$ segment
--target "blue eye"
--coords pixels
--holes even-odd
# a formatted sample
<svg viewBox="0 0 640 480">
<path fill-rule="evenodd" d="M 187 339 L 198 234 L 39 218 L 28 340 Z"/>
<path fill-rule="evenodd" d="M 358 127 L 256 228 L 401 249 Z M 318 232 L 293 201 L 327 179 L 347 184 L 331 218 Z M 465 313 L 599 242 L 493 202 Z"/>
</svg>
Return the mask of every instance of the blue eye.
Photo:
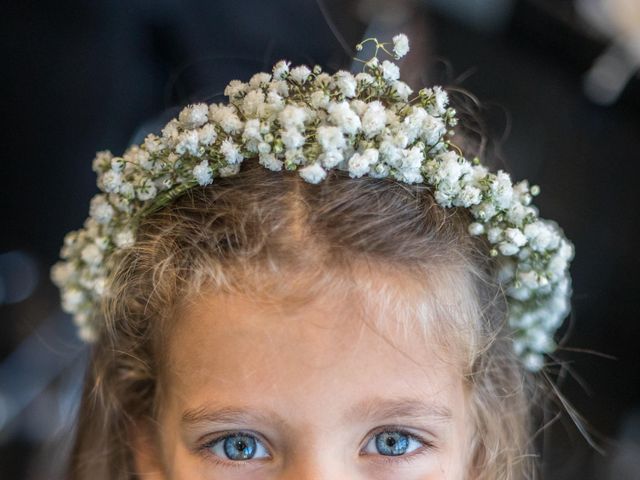
<svg viewBox="0 0 640 480">
<path fill-rule="evenodd" d="M 268 458 L 268 454 L 261 442 L 251 435 L 242 433 L 235 433 L 215 440 L 208 445 L 210 452 L 221 458 L 237 461 L 248 460 L 258 458 Z"/>
<path fill-rule="evenodd" d="M 426 444 L 412 435 L 402 431 L 383 431 L 372 437 L 366 446 L 364 452 L 368 454 L 377 454 L 385 456 L 400 456 L 415 451 Z"/>
</svg>

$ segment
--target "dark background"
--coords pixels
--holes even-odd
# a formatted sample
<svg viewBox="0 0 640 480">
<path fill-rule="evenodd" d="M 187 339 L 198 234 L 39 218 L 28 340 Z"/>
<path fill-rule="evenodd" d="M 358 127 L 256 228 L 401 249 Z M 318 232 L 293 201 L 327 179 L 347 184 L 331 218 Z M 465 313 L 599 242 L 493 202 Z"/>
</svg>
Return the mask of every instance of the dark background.
<svg viewBox="0 0 640 480">
<path fill-rule="evenodd" d="M 434 83 L 465 88 L 480 98 L 487 133 L 496 140 L 492 152 L 502 157 L 516 181 L 525 177 L 543 189 L 536 201 L 543 217 L 557 220 L 575 245 L 573 315 L 561 333 L 568 338 L 560 355 L 566 372 L 557 381 L 563 394 L 582 416 L 598 447 L 592 448 L 567 414 L 556 420 L 536 441 L 543 444 L 544 472 L 547 479 L 640 479 L 640 312 L 638 305 L 639 217 L 637 210 L 640 122 L 640 81 L 636 72 L 616 87 L 617 60 L 636 61 L 612 41 L 616 33 L 593 25 L 580 7 L 586 2 L 561 0 L 337 1 L 292 0 L 180 1 L 127 1 L 71 2 L 17 1 L 4 6 L 0 20 L 2 67 L 2 216 L 0 246 L 0 478 L 60 479 L 87 352 L 76 338 L 70 319 L 58 309 L 58 292 L 48 279 L 48 270 L 56 260 L 65 232 L 79 228 L 88 213 L 88 201 L 97 191 L 90 161 L 97 150 L 108 149 L 118 154 L 149 131 L 156 130 L 184 104 L 194 101 L 220 101 L 223 88 L 233 77 L 245 80 L 284 57 L 296 63 L 319 64 L 330 70 L 351 66 L 351 47 L 370 34 L 389 40 L 397 31 L 409 34 L 412 50 L 400 68 L 413 87 Z M 604 82 L 598 90 L 588 79 L 597 77 Z"/>
</svg>

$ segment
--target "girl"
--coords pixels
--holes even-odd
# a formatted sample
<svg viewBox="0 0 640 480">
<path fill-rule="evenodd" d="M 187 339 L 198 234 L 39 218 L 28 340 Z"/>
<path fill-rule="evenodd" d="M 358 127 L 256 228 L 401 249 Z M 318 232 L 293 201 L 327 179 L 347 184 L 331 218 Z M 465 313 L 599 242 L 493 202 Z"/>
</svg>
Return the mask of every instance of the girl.
<svg viewBox="0 0 640 480">
<path fill-rule="evenodd" d="M 258 73 L 247 83 L 232 81 L 227 89 L 229 105 L 190 105 L 161 132 L 117 157 L 102 151 L 94 163 L 103 193 L 95 197 L 84 229 L 66 236 L 62 262 L 53 267 L 52 278 L 63 290 L 63 307 L 73 314 L 81 336 L 94 344 L 70 468 L 71 479 L 375 479 L 440 480 L 532 478 L 531 411 L 536 391 L 533 371 L 542 369 L 543 354 L 553 352 L 553 333 L 567 313 L 570 290 L 568 266 L 574 250 L 557 225 L 539 219 L 530 198 L 538 190 L 524 182 L 512 185 L 506 172 L 491 173 L 477 161 L 466 161 L 448 133 L 457 123 L 445 92 L 437 87 L 413 95 L 390 60 L 378 61 L 379 50 L 401 58 L 409 49 L 405 35 L 397 35 L 391 45 L 375 41 L 376 54 L 355 77 L 346 71 L 331 75 L 279 61 L 272 74 Z"/>
</svg>

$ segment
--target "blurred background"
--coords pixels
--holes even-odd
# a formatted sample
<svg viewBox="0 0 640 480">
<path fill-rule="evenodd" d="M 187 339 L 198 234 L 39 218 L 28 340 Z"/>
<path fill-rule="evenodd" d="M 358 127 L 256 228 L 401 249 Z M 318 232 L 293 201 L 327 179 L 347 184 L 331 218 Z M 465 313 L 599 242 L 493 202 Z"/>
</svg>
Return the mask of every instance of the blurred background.
<svg viewBox="0 0 640 480">
<path fill-rule="evenodd" d="M 3 138 L 0 245 L 0 477 L 4 479 L 61 479 L 88 351 L 77 341 L 71 320 L 59 309 L 58 292 L 48 278 L 49 267 L 57 260 L 64 233 L 80 227 L 88 213 L 88 201 L 97 191 L 90 162 L 97 150 L 108 149 L 118 154 L 149 132 L 156 131 L 184 105 L 196 101 L 222 101 L 223 87 L 233 78 L 245 80 L 284 57 L 296 63 L 319 64 L 329 70 L 352 67 L 353 46 L 368 35 L 387 40 L 400 31 L 409 35 L 413 49 L 401 65 L 403 76 L 413 87 L 435 83 L 472 92 L 483 105 L 479 110 L 487 133 L 494 141 L 492 150 L 517 180 L 526 178 L 543 189 L 536 201 L 543 217 L 556 219 L 575 244 L 573 316 L 560 333 L 567 338 L 559 357 L 566 367 L 557 382 L 562 393 L 581 415 L 596 446 L 591 446 L 568 415 L 546 418 L 551 425 L 535 439 L 542 447 L 545 479 L 640 479 L 640 329 L 638 176 L 640 135 L 640 0 L 232 0 L 78 1 L 51 2 L 25 1 L 4 2 L 1 24 Z"/>
</svg>

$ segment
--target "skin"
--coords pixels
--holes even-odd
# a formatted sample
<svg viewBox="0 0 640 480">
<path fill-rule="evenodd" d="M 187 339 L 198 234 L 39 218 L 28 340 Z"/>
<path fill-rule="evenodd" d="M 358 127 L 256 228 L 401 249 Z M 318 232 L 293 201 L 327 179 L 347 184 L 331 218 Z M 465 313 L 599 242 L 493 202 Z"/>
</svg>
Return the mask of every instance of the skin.
<svg viewBox="0 0 640 480">
<path fill-rule="evenodd" d="M 468 449 L 472 427 L 468 412 L 468 396 L 458 367 L 421 334 L 401 335 L 397 329 L 371 327 L 348 302 L 336 304 L 322 298 L 294 313 L 274 305 L 259 304 L 241 296 L 203 295 L 179 314 L 178 325 L 171 333 L 167 364 L 162 375 L 162 404 L 155 428 L 140 426 L 134 435 L 136 469 L 142 478 L 154 480 L 174 479 L 279 480 L 397 479 L 412 480 L 462 480 L 468 478 Z M 249 433 L 256 442 L 252 458 L 245 460 L 229 459 L 224 450 L 225 436 L 239 431 Z M 390 456 L 390 448 L 381 452 L 375 440 L 394 441 L 409 442 Z M 379 436 L 381 429 L 393 432 L 390 436 Z M 230 438 L 225 444 L 236 446 Z"/>
</svg>

